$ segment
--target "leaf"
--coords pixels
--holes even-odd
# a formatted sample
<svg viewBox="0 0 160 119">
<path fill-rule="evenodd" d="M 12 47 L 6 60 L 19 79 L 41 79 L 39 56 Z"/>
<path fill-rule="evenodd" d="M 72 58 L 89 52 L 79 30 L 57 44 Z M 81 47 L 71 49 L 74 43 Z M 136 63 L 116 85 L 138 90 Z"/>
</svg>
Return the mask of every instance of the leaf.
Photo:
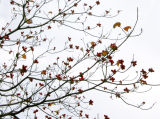
<svg viewBox="0 0 160 119">
<path fill-rule="evenodd" d="M 113 83 L 115 79 L 116 78 L 112 77 L 110 79 Z"/>
<path fill-rule="evenodd" d="M 56 105 L 54 102 L 53 103 L 49 103 L 48 106 Z"/>
<path fill-rule="evenodd" d="M 120 22 L 116 22 L 113 26 L 113 28 L 120 27 L 121 25 L 121 23 Z"/>
<path fill-rule="evenodd" d="M 121 63 L 117 62 L 117 66 L 119 66 L 119 64 Z"/>
<path fill-rule="evenodd" d="M 34 2 L 34 0 L 30 0 L 29 2 Z"/>
<path fill-rule="evenodd" d="M 43 70 L 41 73 L 41 74 L 46 75 L 46 70 Z"/>
<path fill-rule="evenodd" d="M 93 101 L 91 99 L 89 102 L 89 105 L 93 105 Z"/>
<path fill-rule="evenodd" d="M 106 115 L 104 115 L 104 119 L 111 119 Z"/>
<path fill-rule="evenodd" d="M 135 67 L 137 65 L 137 61 L 132 61 L 131 64 Z"/>
<path fill-rule="evenodd" d="M 23 59 L 26 59 L 26 55 L 24 53 L 22 56 Z"/>
<path fill-rule="evenodd" d="M 81 48 L 80 49 L 83 53 L 83 48 Z"/>
<path fill-rule="evenodd" d="M 26 19 L 26 23 L 28 24 L 32 24 L 32 22 L 33 24 L 32 19 Z"/>
<path fill-rule="evenodd" d="M 152 73 L 153 71 L 154 73 L 154 69 L 150 68 L 147 70 Z"/>
<path fill-rule="evenodd" d="M 131 26 L 127 26 L 123 28 L 124 30 L 128 32 L 129 29 L 131 29 Z"/>
<path fill-rule="evenodd" d="M 57 113 L 55 114 L 59 114 L 59 110 L 57 110 L 53 112 Z"/>
<path fill-rule="evenodd" d="M 90 41 L 91 47 L 92 48 L 94 48 L 96 45 L 96 43 L 92 41 L 91 43 Z"/>
<path fill-rule="evenodd" d="M 52 14 L 52 11 L 47 12 L 50 14 Z"/>
<path fill-rule="evenodd" d="M 102 51 L 102 55 L 105 56 L 108 54 L 108 51 Z"/>
<path fill-rule="evenodd" d="M 27 39 L 35 38 L 34 37 L 34 36 L 26 35 Z"/>
<path fill-rule="evenodd" d="M 125 92 L 129 93 L 130 90 L 126 87 L 124 90 Z"/>
<path fill-rule="evenodd" d="M 39 63 L 37 59 L 35 59 L 33 63 Z"/>
<path fill-rule="evenodd" d="M 106 12 L 105 10 L 106 14 L 109 14 L 110 11 L 106 10 Z"/>
<path fill-rule="evenodd" d="M 14 100 L 15 102 L 15 99 L 11 99 L 9 102 L 10 105 Z"/>
<path fill-rule="evenodd" d="M 101 27 L 101 24 L 99 23 L 96 25 L 99 27 Z"/>
<path fill-rule="evenodd" d="M 96 4 L 99 5 L 101 3 L 98 1 L 96 1 Z"/>
<path fill-rule="evenodd" d="M 142 84 L 146 84 L 148 83 L 144 80 L 140 80 L 140 83 Z"/>
<path fill-rule="evenodd" d="M 30 82 L 32 82 L 34 80 L 31 78 L 29 78 Z"/>
</svg>

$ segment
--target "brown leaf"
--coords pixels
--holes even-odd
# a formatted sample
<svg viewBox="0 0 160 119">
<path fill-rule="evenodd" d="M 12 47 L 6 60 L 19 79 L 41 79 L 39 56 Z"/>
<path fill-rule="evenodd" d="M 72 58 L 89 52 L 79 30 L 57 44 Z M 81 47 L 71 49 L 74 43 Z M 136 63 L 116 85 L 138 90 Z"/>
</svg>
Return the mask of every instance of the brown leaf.
<svg viewBox="0 0 160 119">
<path fill-rule="evenodd" d="M 26 23 L 28 24 L 32 24 L 32 19 L 26 19 Z"/>
<path fill-rule="evenodd" d="M 120 22 L 116 22 L 113 26 L 113 28 L 120 27 L 121 25 L 121 23 Z"/>
<path fill-rule="evenodd" d="M 34 0 L 30 0 L 29 2 L 34 2 Z"/>
<path fill-rule="evenodd" d="M 46 70 L 43 70 L 41 73 L 41 74 L 46 75 Z"/>
<path fill-rule="evenodd" d="M 27 39 L 35 38 L 34 37 L 34 36 L 26 35 Z"/>
<path fill-rule="evenodd" d="M 108 51 L 102 51 L 102 55 L 105 56 L 108 54 Z"/>
<path fill-rule="evenodd" d="M 99 5 L 101 3 L 98 1 L 96 1 L 96 4 Z"/>
<path fill-rule="evenodd" d="M 50 106 L 55 105 L 54 101 L 53 103 L 49 103 L 48 106 Z"/>
<path fill-rule="evenodd" d="M 24 53 L 22 56 L 23 59 L 26 59 L 26 55 Z"/>
<path fill-rule="evenodd" d="M 93 46 L 94 44 L 95 46 L 95 42 L 92 41 L 92 42 L 89 43 Z"/>
<path fill-rule="evenodd" d="M 124 30 L 128 32 L 129 29 L 131 29 L 131 26 L 127 26 L 123 28 Z"/>
</svg>

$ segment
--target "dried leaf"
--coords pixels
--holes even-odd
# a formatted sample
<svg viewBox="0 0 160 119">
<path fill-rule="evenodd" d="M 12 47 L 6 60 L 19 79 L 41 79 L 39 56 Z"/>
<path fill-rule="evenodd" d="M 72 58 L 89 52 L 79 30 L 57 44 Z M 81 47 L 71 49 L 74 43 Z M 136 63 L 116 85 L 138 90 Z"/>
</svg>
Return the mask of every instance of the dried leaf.
<svg viewBox="0 0 160 119">
<path fill-rule="evenodd" d="M 48 106 L 56 105 L 54 102 L 53 103 L 49 103 Z"/>
<path fill-rule="evenodd" d="M 30 39 L 35 37 L 33 36 L 26 35 L 27 39 Z"/>
<path fill-rule="evenodd" d="M 32 19 L 26 19 L 26 23 L 28 24 L 32 24 Z"/>
<path fill-rule="evenodd" d="M 41 73 L 41 74 L 46 75 L 46 70 L 43 70 Z"/>
<path fill-rule="evenodd" d="M 47 12 L 50 14 L 52 14 L 52 11 Z"/>
<path fill-rule="evenodd" d="M 131 29 L 131 26 L 127 26 L 123 28 L 124 30 L 128 32 L 129 29 Z"/>
<path fill-rule="evenodd" d="M 102 55 L 105 56 L 108 54 L 108 51 L 102 51 Z"/>
<path fill-rule="evenodd" d="M 23 59 L 26 59 L 26 55 L 24 53 L 22 56 Z"/>
<path fill-rule="evenodd" d="M 34 2 L 34 0 L 30 0 L 29 2 Z"/>
<path fill-rule="evenodd" d="M 120 27 L 121 25 L 121 23 L 120 22 L 116 22 L 113 26 L 113 28 Z"/>
<path fill-rule="evenodd" d="M 95 45 L 95 42 L 91 41 L 93 42 L 90 42 L 92 46 Z"/>
</svg>

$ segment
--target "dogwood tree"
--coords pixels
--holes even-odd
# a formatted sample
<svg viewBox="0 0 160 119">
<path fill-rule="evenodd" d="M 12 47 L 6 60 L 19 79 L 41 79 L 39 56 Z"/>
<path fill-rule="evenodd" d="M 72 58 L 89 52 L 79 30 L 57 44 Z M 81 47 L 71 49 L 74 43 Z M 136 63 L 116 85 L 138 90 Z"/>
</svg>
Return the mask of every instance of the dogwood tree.
<svg viewBox="0 0 160 119">
<path fill-rule="evenodd" d="M 120 47 L 131 37 L 135 37 L 141 34 L 133 34 L 138 21 L 138 10 L 134 25 L 125 25 L 119 21 L 116 22 L 107 26 L 102 25 L 104 22 L 119 15 L 120 11 L 112 12 L 106 8 L 102 13 L 98 13 L 101 6 L 101 0 L 96 0 L 91 1 L 87 0 L 10 0 L 10 4 L 12 7 L 12 15 L 10 20 L 1 28 L 0 37 L 0 51 L 2 55 L 0 65 L 0 118 L 11 118 L 15 119 L 24 118 L 28 119 L 33 118 L 59 119 L 63 118 L 67 119 L 82 118 L 90 118 L 90 116 L 85 109 L 94 104 L 94 100 L 89 97 L 85 97 L 85 93 L 92 90 L 97 91 L 104 92 L 123 101 L 124 103 L 142 109 L 146 102 L 142 102 L 138 105 L 130 104 L 123 98 L 128 94 L 136 91 L 144 85 L 148 85 L 147 80 L 149 73 L 154 72 L 152 68 L 145 70 L 143 69 L 138 72 L 134 72 L 138 75 L 131 80 L 120 78 L 137 65 L 137 61 L 133 59 L 130 60 L 128 66 L 123 59 L 123 55 L 120 59 L 115 58 L 116 54 L 120 51 Z M 107 112 L 104 116 L 105 119 L 109 119 Z M 114 34 L 115 30 L 119 34 Z M 106 27 L 111 30 L 105 30 Z"/>
</svg>

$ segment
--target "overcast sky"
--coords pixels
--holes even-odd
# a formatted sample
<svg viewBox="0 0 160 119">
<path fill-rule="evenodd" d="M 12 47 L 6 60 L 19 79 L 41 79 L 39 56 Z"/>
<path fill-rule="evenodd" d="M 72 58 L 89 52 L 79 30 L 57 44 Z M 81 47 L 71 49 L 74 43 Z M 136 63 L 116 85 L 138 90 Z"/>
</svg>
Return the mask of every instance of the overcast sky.
<svg viewBox="0 0 160 119">
<path fill-rule="evenodd" d="M 120 14 L 119 18 L 124 19 L 124 21 L 129 23 L 134 22 L 133 19 L 135 19 L 136 13 L 136 9 L 138 6 L 139 10 L 139 20 L 137 30 L 141 28 L 143 28 L 143 34 L 140 36 L 130 40 L 121 48 L 121 55 L 127 56 L 131 59 L 133 54 L 138 61 L 139 66 L 142 67 L 146 68 L 153 67 L 156 72 L 147 80 L 153 81 L 153 83 L 160 83 L 160 62 L 159 64 L 160 58 L 160 41 L 159 37 L 160 33 L 159 26 L 160 28 L 160 13 L 159 15 L 160 7 L 160 0 L 104 0 L 104 5 L 107 9 L 109 8 L 117 10 L 122 10 L 121 14 Z M 107 96 L 103 94 L 98 93 L 94 94 L 94 92 L 90 94 L 90 96 L 96 99 L 95 104 L 91 112 L 94 116 L 95 115 L 99 114 L 99 117 L 102 118 L 103 114 L 108 114 L 108 116 L 112 119 L 160 119 L 160 87 L 154 87 L 151 91 L 146 94 L 142 95 L 144 96 L 142 97 L 148 101 L 148 106 L 155 102 L 157 102 L 154 107 L 150 110 L 144 111 L 127 105 L 116 99 L 112 100 Z M 10 12 L 10 10 L 8 7 L 8 3 L 6 3 L 10 0 L 1 0 L 0 9 L 0 26 L 2 25 L 9 16 Z M 134 98 L 130 100 L 139 100 L 137 99 L 141 97 L 141 94 L 138 94 L 138 96 L 131 96 Z"/>
<path fill-rule="evenodd" d="M 107 7 L 114 9 L 118 9 L 122 10 L 122 14 L 121 12 L 122 17 L 120 16 L 125 21 L 129 23 L 134 19 L 136 13 L 136 9 L 138 6 L 139 10 L 139 17 L 138 28 L 143 28 L 143 34 L 139 37 L 129 40 L 128 41 L 125 45 L 121 47 L 121 51 L 122 55 L 130 57 L 134 54 L 135 57 L 138 61 L 139 66 L 145 68 L 149 67 L 153 67 L 156 71 L 148 80 L 158 83 L 160 82 L 160 62 L 159 64 L 160 58 L 160 41 L 159 37 L 160 33 L 159 26 L 160 28 L 160 13 L 159 15 L 160 7 L 160 1 L 158 0 L 105 0 L 105 3 Z M 102 105 L 106 105 L 103 108 L 103 113 L 107 112 L 109 116 L 114 119 L 159 119 L 160 117 L 160 87 L 156 87 L 151 90 L 151 91 L 144 95 L 143 94 L 143 98 L 147 100 L 147 103 L 151 104 L 152 103 L 157 102 L 155 106 L 150 110 L 144 111 L 128 106 L 115 100 L 112 101 L 106 98 L 106 100 L 102 99 L 99 100 L 101 100 L 101 104 L 97 103 L 97 110 L 102 110 Z M 137 95 L 139 96 L 135 96 L 131 97 L 133 100 L 137 100 L 137 102 L 141 95 Z"/>
</svg>

